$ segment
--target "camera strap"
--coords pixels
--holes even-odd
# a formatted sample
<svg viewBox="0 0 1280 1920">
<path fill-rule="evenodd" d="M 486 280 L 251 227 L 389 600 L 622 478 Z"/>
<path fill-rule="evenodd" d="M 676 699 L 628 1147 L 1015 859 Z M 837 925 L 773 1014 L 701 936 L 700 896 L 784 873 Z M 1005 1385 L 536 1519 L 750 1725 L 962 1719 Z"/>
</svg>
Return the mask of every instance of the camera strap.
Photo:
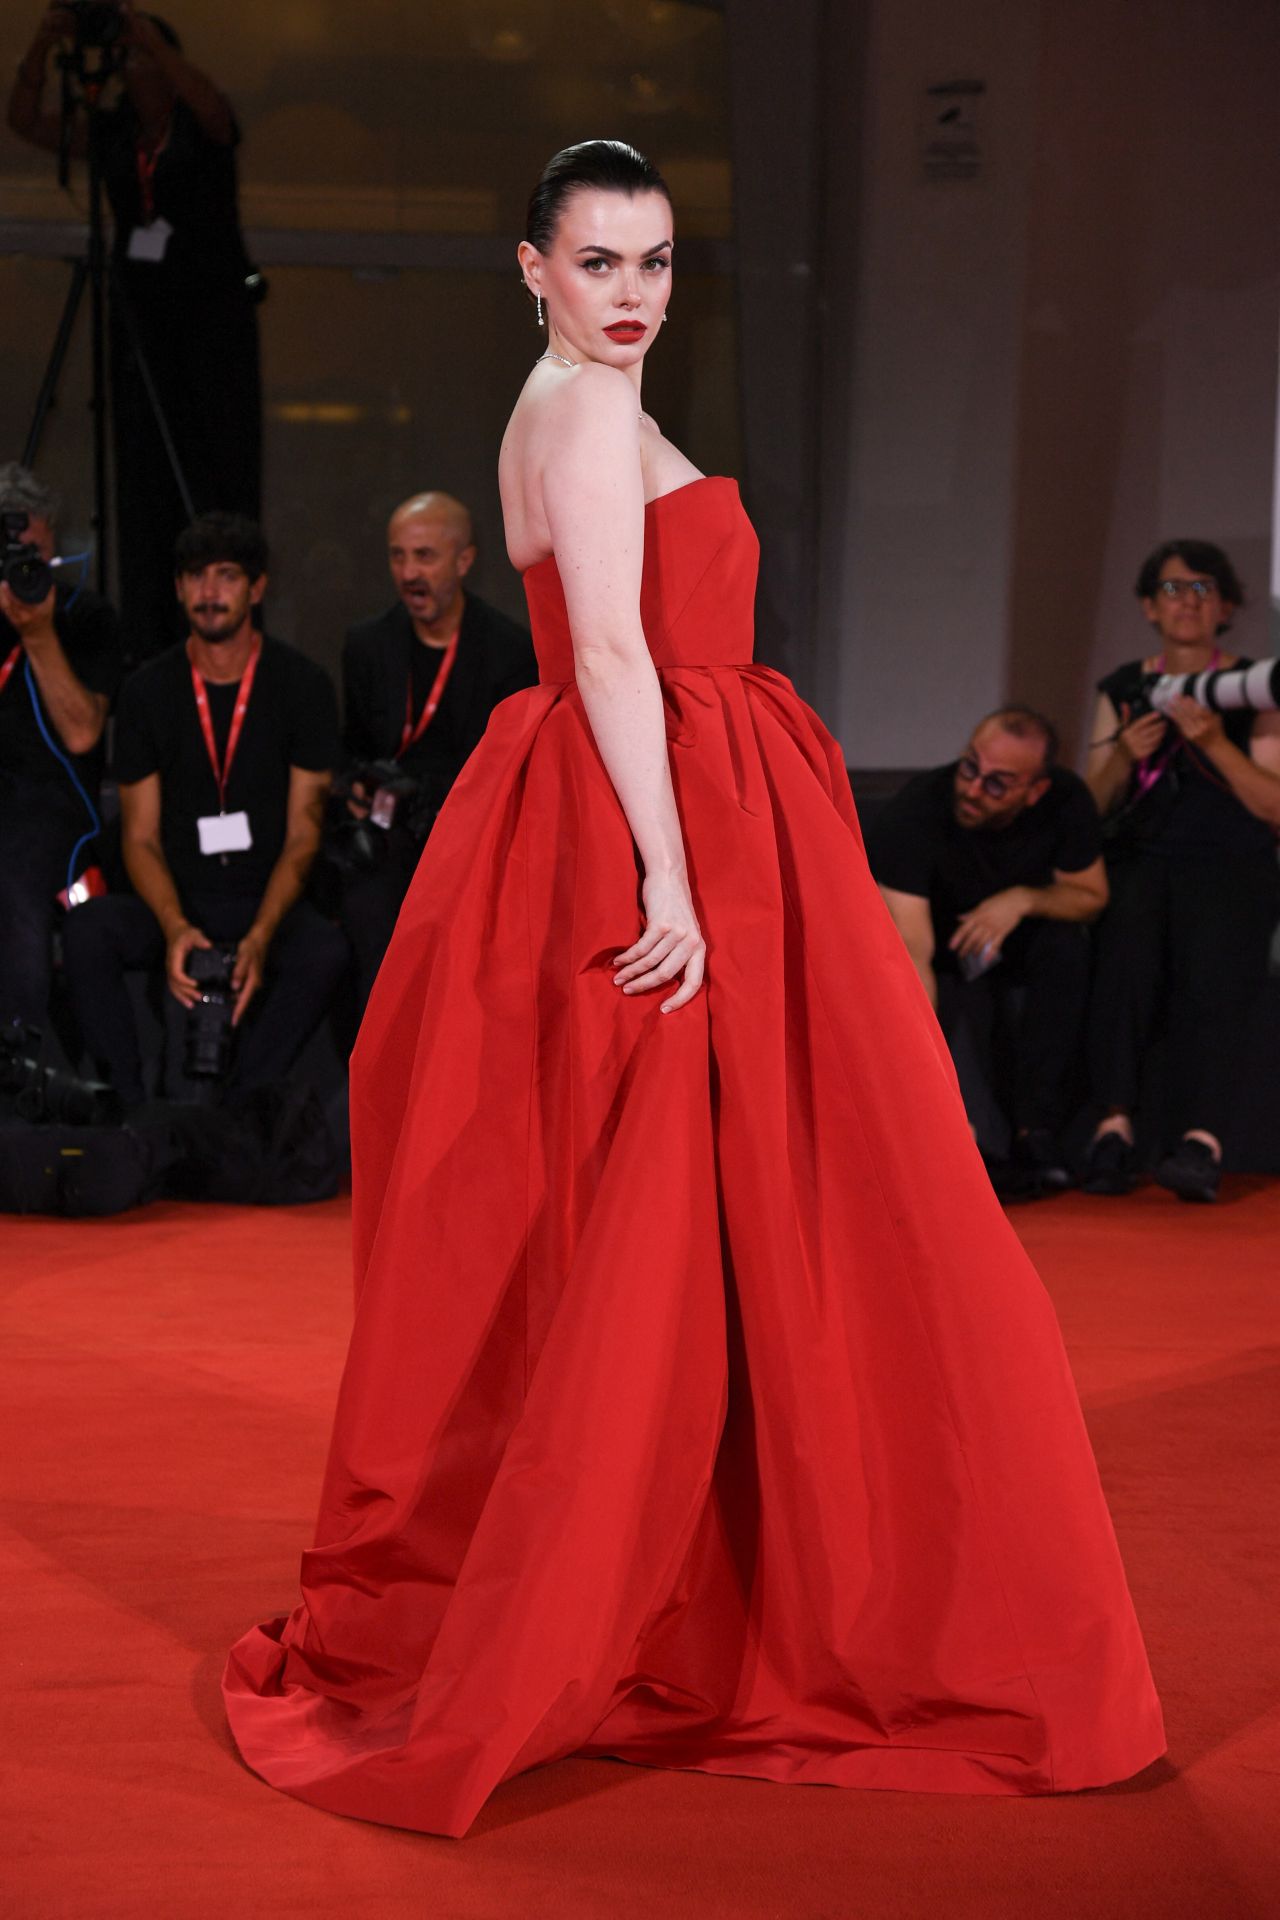
<svg viewBox="0 0 1280 1920">
<path fill-rule="evenodd" d="M 440 705 L 454 664 L 459 642 L 460 629 L 449 641 L 427 699 L 416 724 L 413 720 L 413 678 L 411 669 L 407 685 L 405 719 L 400 741 L 394 756 L 398 761 L 410 747 L 422 738 Z"/>
<path fill-rule="evenodd" d="M 23 651 L 21 642 L 14 646 L 9 655 L 0 668 L 0 693 L 2 693 L 17 666 Z"/>
<path fill-rule="evenodd" d="M 218 787 L 220 812 L 226 813 L 226 792 L 233 762 L 243 727 L 262 650 L 262 640 L 258 638 L 241 680 L 227 740 L 225 758 L 220 765 L 209 702 L 204 681 L 192 661 L 191 668 L 194 695 L 210 764 Z"/>
</svg>

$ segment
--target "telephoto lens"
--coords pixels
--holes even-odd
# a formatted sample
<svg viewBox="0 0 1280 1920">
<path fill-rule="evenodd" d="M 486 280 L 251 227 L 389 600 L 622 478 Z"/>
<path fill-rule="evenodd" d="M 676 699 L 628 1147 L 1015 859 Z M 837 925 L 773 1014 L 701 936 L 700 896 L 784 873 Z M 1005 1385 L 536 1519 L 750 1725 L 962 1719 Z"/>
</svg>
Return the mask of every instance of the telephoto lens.
<svg viewBox="0 0 1280 1920">
<path fill-rule="evenodd" d="M 231 982 L 236 960 L 235 949 L 213 947 L 208 949 L 195 948 L 186 956 L 185 971 L 200 986 L 200 997 L 188 1011 L 184 1040 L 184 1071 L 190 1078 L 224 1079 L 230 1065 L 234 1036 L 232 1024 L 235 996 Z"/>
</svg>

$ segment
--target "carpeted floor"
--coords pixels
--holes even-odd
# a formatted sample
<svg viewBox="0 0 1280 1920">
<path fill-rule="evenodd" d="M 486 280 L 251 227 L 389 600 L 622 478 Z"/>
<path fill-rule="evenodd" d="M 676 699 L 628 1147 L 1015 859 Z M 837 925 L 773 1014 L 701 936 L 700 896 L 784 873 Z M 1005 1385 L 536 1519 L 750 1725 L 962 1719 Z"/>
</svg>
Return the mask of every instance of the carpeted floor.
<svg viewBox="0 0 1280 1920">
<path fill-rule="evenodd" d="M 1168 1717 L 1171 1759 L 1127 1787 L 1058 1800 L 946 1799 L 774 1786 L 571 1761 L 504 1788 L 466 1842 L 447 1842 L 332 1818 L 273 1794 L 238 1763 L 221 1718 L 217 1683 L 226 1646 L 250 1620 L 290 1606 L 318 1480 L 348 1311 L 347 1206 L 272 1213 L 165 1206 L 103 1225 L 4 1220 L 0 1343 L 5 1819 L 0 1865 L 5 1913 L 28 1920 L 431 1916 L 431 1920 L 680 1920 L 864 1920 L 988 1916 L 1211 1920 L 1280 1914 L 1276 1442 L 1280 1185 L 1234 1181 L 1217 1209 L 1193 1210 L 1151 1191 L 1118 1203 L 1071 1197 L 1014 1213 L 1061 1314 Z"/>
</svg>

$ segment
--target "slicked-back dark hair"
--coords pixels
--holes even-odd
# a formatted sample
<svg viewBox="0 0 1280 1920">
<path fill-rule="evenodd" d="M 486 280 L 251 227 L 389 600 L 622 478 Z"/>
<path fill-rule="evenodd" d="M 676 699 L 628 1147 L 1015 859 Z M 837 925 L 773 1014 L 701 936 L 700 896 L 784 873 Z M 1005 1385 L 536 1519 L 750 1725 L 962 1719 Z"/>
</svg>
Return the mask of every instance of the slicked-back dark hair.
<svg viewBox="0 0 1280 1920">
<path fill-rule="evenodd" d="M 543 255 L 550 252 L 565 204 L 572 194 L 585 188 L 634 195 L 657 191 L 672 205 L 671 193 L 657 167 L 629 143 L 612 139 L 596 139 L 575 144 L 558 152 L 545 166 L 528 204 L 525 239 Z"/>
<path fill-rule="evenodd" d="M 1164 542 L 1143 561 L 1134 590 L 1139 598 L 1150 599 L 1156 596 L 1163 568 L 1169 559 L 1178 558 L 1191 572 L 1208 576 L 1213 579 L 1223 600 L 1236 607 L 1244 606 L 1244 589 L 1228 556 L 1216 544 L 1198 539 L 1175 539 Z"/>
<path fill-rule="evenodd" d="M 245 515 L 222 511 L 212 511 L 198 517 L 183 530 L 175 545 L 174 570 L 176 575 L 193 574 L 218 563 L 230 563 L 240 567 L 253 583 L 266 573 L 269 559 L 267 543 L 260 527 Z"/>
<path fill-rule="evenodd" d="M 1057 729 L 1044 713 L 1024 705 L 1012 704 L 1000 708 L 986 715 L 975 730 L 975 735 L 983 727 L 994 724 L 1017 739 L 1033 739 L 1039 742 L 1042 752 L 1041 774 L 1047 774 L 1057 762 L 1060 746 Z"/>
</svg>

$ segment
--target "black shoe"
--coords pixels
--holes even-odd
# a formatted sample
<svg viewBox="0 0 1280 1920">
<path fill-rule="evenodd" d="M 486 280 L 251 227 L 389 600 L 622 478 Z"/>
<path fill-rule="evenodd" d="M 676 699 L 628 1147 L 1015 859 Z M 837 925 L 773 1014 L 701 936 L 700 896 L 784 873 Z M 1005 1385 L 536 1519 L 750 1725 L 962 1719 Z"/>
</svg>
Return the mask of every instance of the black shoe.
<svg viewBox="0 0 1280 1920">
<path fill-rule="evenodd" d="M 1117 1131 L 1111 1130 L 1095 1138 L 1089 1148 L 1081 1187 L 1084 1192 L 1097 1195 L 1118 1196 L 1128 1194 L 1136 1183 L 1136 1154 L 1134 1145 Z"/>
<path fill-rule="evenodd" d="M 1026 1191 L 1036 1196 L 1065 1190 L 1073 1184 L 1073 1177 L 1061 1150 L 1049 1129 L 1040 1127 L 1015 1136 L 1010 1163 L 1024 1179 Z"/>
<path fill-rule="evenodd" d="M 1221 1163 L 1207 1143 L 1200 1140 L 1183 1138 L 1175 1152 L 1166 1156 L 1157 1167 L 1155 1177 L 1161 1186 L 1173 1192 L 1181 1199 L 1188 1202 L 1211 1203 L 1217 1200 L 1221 1174 Z"/>
</svg>

